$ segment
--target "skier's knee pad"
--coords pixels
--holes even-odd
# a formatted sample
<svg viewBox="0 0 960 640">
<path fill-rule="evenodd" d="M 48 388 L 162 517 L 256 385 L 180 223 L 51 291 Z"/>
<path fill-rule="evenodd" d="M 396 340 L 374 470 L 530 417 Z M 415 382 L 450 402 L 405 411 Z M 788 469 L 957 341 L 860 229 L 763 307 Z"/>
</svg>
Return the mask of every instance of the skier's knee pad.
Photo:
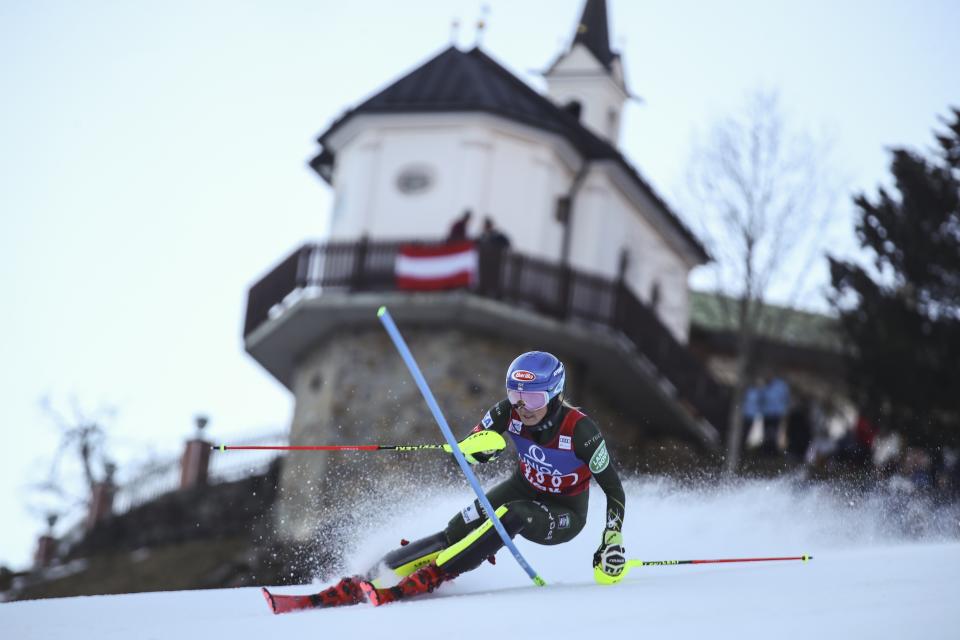
<svg viewBox="0 0 960 640">
<path fill-rule="evenodd" d="M 434 561 L 440 553 L 448 544 L 444 530 L 432 535 L 405 545 L 387 554 L 382 558 L 381 563 L 390 569 L 398 576 L 402 578 L 408 576 L 418 569 Z"/>
<path fill-rule="evenodd" d="M 443 550 L 436 559 L 436 564 L 448 573 L 456 575 L 476 568 L 488 557 L 495 554 L 504 543 L 493 526 L 492 520 L 488 519 L 483 523 L 460 540 Z M 508 534 L 512 538 L 523 529 L 524 519 L 506 505 L 502 505 L 495 512 Z"/>
</svg>

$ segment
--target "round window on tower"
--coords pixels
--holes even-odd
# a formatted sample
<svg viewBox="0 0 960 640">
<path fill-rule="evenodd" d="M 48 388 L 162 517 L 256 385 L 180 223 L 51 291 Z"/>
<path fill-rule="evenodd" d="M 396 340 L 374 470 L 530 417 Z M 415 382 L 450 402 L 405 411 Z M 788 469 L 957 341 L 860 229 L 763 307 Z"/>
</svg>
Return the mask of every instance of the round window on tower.
<svg viewBox="0 0 960 640">
<path fill-rule="evenodd" d="M 408 195 L 415 195 L 422 194 L 430 190 L 434 182 L 434 171 L 429 166 L 423 165 L 412 165 L 402 169 L 398 174 L 396 180 L 397 189 L 402 193 Z"/>
</svg>

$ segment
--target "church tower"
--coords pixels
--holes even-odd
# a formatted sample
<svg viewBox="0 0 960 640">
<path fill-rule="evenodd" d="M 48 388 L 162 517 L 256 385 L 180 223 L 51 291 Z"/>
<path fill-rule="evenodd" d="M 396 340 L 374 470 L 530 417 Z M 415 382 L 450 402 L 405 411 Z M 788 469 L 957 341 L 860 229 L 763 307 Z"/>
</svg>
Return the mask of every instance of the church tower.
<svg viewBox="0 0 960 640">
<path fill-rule="evenodd" d="M 630 95 L 625 83 L 620 55 L 611 49 L 610 44 L 606 0 L 587 0 L 570 46 L 544 73 L 550 98 L 580 118 L 581 122 L 595 133 L 617 147 L 620 134 L 622 108 Z"/>
</svg>

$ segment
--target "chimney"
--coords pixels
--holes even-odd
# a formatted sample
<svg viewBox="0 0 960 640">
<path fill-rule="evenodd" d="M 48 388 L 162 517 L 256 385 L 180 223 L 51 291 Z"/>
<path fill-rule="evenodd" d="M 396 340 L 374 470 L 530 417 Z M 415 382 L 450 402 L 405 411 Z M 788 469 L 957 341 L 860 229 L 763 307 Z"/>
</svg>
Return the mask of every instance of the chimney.
<svg viewBox="0 0 960 640">
<path fill-rule="evenodd" d="M 187 489 L 198 486 L 207 485 L 209 463 L 211 451 L 211 443 L 203 439 L 202 432 L 208 423 L 208 418 L 204 416 L 196 416 L 196 422 L 197 432 L 193 439 L 187 441 L 181 461 L 181 473 L 180 490 Z"/>
</svg>

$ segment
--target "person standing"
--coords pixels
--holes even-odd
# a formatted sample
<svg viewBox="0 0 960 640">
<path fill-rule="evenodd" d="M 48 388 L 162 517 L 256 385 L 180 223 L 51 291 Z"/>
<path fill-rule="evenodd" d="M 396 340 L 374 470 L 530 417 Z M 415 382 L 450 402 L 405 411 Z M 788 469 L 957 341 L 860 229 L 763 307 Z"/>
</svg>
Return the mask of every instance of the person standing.
<svg viewBox="0 0 960 640">
<path fill-rule="evenodd" d="M 472 211 L 470 209 L 466 209 L 461 216 L 454 221 L 449 230 L 447 235 L 446 242 L 451 243 L 464 241 L 468 239 L 467 232 L 467 226 L 472 215 Z"/>
<path fill-rule="evenodd" d="M 509 249 L 511 245 L 509 238 L 499 229 L 495 225 L 491 216 L 485 216 L 482 231 L 478 241 L 481 245 L 500 251 Z"/>
<path fill-rule="evenodd" d="M 504 255 L 510 246 L 510 239 L 495 226 L 493 220 L 490 216 L 485 216 L 482 232 L 477 241 L 477 247 L 479 251 L 479 280 L 478 293 L 496 298 L 500 297 L 501 292 Z"/>
<path fill-rule="evenodd" d="M 779 433 L 781 424 L 788 410 L 790 403 L 790 393 L 788 384 L 780 377 L 773 374 L 763 388 L 761 396 L 761 410 L 763 418 L 763 442 L 761 446 L 761 453 L 768 455 L 778 455 L 781 451 L 779 440 Z"/>
</svg>

